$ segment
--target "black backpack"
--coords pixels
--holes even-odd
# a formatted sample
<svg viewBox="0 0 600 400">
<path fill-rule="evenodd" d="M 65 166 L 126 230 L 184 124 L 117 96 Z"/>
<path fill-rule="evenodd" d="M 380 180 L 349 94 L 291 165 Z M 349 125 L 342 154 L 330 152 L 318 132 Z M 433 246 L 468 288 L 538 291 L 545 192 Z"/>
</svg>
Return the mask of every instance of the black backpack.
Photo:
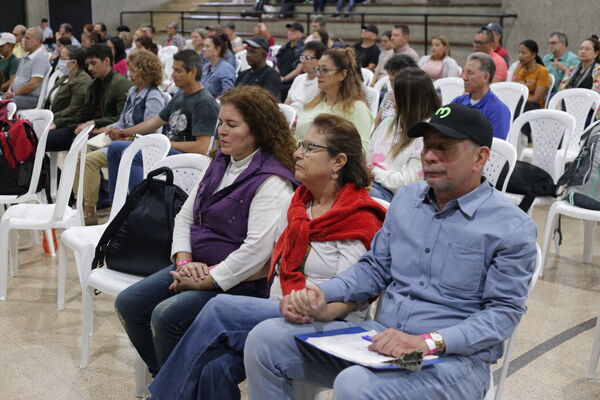
<svg viewBox="0 0 600 400">
<path fill-rule="evenodd" d="M 557 187 L 549 174 L 541 168 L 529 163 L 521 161 L 517 161 L 514 169 L 507 186 L 507 192 L 511 193 L 520 194 L 525 196 L 519 207 L 527 212 L 533 202 L 537 196 L 548 196 L 557 197 Z"/>
<path fill-rule="evenodd" d="M 175 217 L 180 210 L 187 198 L 186 192 L 179 187 L 173 184 L 173 172 L 167 166 L 150 172 L 145 180 L 138 185 L 128 196 L 123 206 L 105 230 L 96 248 L 95 256 L 92 265 L 92 269 L 105 265 L 110 269 L 141 276 L 148 276 L 171 264 L 170 256 L 174 222 Z M 154 178 L 162 174 L 166 175 L 166 181 Z"/>
</svg>

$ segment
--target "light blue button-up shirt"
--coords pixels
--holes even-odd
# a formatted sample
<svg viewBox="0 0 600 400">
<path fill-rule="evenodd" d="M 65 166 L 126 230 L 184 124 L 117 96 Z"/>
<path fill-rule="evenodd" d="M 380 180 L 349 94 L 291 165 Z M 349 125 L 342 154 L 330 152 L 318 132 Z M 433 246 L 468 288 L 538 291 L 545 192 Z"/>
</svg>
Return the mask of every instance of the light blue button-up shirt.
<svg viewBox="0 0 600 400">
<path fill-rule="evenodd" d="M 491 363 L 501 357 L 503 351 L 502 342 L 509 337 L 526 310 L 525 301 L 536 258 L 536 226 L 530 218 L 485 181 L 470 193 L 448 203 L 443 211 L 439 210 L 425 181 L 420 181 L 405 187 L 398 191 L 391 204 L 382 228 L 374 237 L 371 248 L 354 266 L 321 285 L 327 301 L 362 302 L 371 297 L 381 294 L 381 302 L 377 322 L 413 335 L 437 331 L 444 337 L 447 354 L 473 355 Z"/>
</svg>

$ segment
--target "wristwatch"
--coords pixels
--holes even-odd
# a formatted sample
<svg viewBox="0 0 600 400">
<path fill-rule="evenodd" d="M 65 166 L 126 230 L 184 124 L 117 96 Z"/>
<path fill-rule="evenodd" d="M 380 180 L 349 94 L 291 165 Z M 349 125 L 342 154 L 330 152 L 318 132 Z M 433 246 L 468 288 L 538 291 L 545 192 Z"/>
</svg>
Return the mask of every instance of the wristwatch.
<svg viewBox="0 0 600 400">
<path fill-rule="evenodd" d="M 442 335 L 437 332 L 433 331 L 435 332 L 430 332 L 429 335 L 431 339 L 435 344 L 437 349 L 437 353 L 443 353 L 445 350 L 445 344 Z"/>
<path fill-rule="evenodd" d="M 426 355 L 435 354 L 437 351 L 437 347 L 435 343 L 431 338 L 429 334 L 424 334 L 426 335 L 422 335 L 422 336 L 426 343 L 428 347 L 428 351 Z"/>
</svg>

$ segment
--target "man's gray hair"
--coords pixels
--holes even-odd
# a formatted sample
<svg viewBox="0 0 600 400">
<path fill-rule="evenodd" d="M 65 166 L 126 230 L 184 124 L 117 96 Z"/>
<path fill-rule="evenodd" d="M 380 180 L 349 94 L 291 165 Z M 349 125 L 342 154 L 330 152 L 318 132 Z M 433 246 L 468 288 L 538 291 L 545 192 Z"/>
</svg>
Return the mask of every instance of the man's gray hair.
<svg viewBox="0 0 600 400">
<path fill-rule="evenodd" d="M 320 15 L 316 15 L 312 17 L 311 22 L 315 22 L 319 23 L 321 27 L 325 27 L 326 25 L 326 20 L 324 16 Z"/>
<path fill-rule="evenodd" d="M 173 28 L 177 30 L 178 30 L 178 23 L 174 21 L 173 21 L 168 24 L 168 25 Z"/>
<path fill-rule="evenodd" d="M 495 64 L 491 57 L 487 54 L 482 52 L 476 52 L 468 55 L 467 61 L 476 60 L 480 61 L 480 68 L 479 66 L 480 71 L 489 73 L 489 83 L 492 84 L 493 80 L 496 70 Z"/>
<path fill-rule="evenodd" d="M 23 25 L 19 24 L 20 25 L 17 25 L 13 28 L 19 30 L 23 36 L 26 32 L 27 28 Z"/>
<path fill-rule="evenodd" d="M 558 31 L 555 31 L 551 33 L 550 36 L 551 37 L 555 36 L 558 37 L 559 41 L 565 44 L 565 46 L 568 46 L 568 38 L 566 33 Z"/>
<path fill-rule="evenodd" d="M 43 30 L 39 27 L 35 26 L 37 27 L 32 27 L 27 30 L 30 32 L 31 32 L 31 36 L 39 41 L 40 44 L 43 40 Z"/>
</svg>

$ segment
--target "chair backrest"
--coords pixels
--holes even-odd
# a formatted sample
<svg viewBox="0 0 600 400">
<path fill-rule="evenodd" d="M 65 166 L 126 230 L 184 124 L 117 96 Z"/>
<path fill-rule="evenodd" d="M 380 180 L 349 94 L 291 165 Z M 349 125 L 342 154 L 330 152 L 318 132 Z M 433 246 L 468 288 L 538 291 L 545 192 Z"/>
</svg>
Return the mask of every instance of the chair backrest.
<svg viewBox="0 0 600 400">
<path fill-rule="evenodd" d="M 545 108 L 548 108 L 549 103 L 556 80 L 553 74 L 549 74 L 550 81 L 550 85 L 545 97 Z"/>
<path fill-rule="evenodd" d="M 161 167 L 168 167 L 173 171 L 174 177 L 174 184 L 183 189 L 188 195 L 192 195 L 198 188 L 198 185 L 209 165 L 212 160 L 208 156 L 190 153 L 169 156 L 158 162 L 153 169 L 157 169 Z"/>
<path fill-rule="evenodd" d="M 516 115 L 522 115 L 529 93 L 529 89 L 523 84 L 515 82 L 498 82 L 490 85 L 490 88 L 495 95 L 509 108 L 511 115 L 511 120 L 512 122 Z"/>
<path fill-rule="evenodd" d="M 548 110 L 561 109 L 564 105 L 564 111 L 576 118 L 576 127 L 570 140 L 571 146 L 578 152 L 580 139 L 585 129 L 586 123 L 591 111 L 591 117 L 590 121 L 594 121 L 597 112 L 600 105 L 600 94 L 590 89 L 575 88 L 558 91 L 551 99 L 548 104 Z"/>
<path fill-rule="evenodd" d="M 176 46 L 170 45 L 172 46 L 165 46 L 159 49 L 158 54 L 158 56 L 161 60 L 162 61 L 164 57 L 171 57 L 179 51 L 177 46 Z"/>
<path fill-rule="evenodd" d="M 483 174 L 493 186 L 495 186 L 506 163 L 508 163 L 508 172 L 504 180 L 501 192 L 505 192 L 507 185 L 515 166 L 517 158 L 517 150 L 513 145 L 504 140 L 493 137 L 493 141 L 489 158 L 483 170 Z"/>
<path fill-rule="evenodd" d="M 512 79 L 515 72 L 519 65 L 519 61 L 515 61 L 510 65 L 508 70 L 507 72 L 507 76 L 506 81 L 508 82 L 512 82 Z"/>
<path fill-rule="evenodd" d="M 36 109 L 41 109 L 43 106 L 45 99 L 47 95 L 49 84 L 51 72 L 50 68 L 46 73 L 42 81 L 40 92 L 38 99 L 37 106 L 36 104 Z"/>
<path fill-rule="evenodd" d="M 515 120 L 510 129 L 507 141 L 517 148 L 522 126 L 529 123 L 531 130 L 531 134 L 533 149 L 532 164 L 537 166 L 543 169 L 551 175 L 555 184 L 564 171 L 566 152 L 569 145 L 569 141 L 573 134 L 576 124 L 575 118 L 569 114 L 565 112 L 557 110 L 533 110 L 524 113 Z M 559 149 L 562 140 L 563 146 Z"/>
<path fill-rule="evenodd" d="M 131 165 L 136 154 L 141 150 L 143 159 L 144 169 L 144 178 L 150 170 L 154 168 L 155 164 L 166 157 L 171 147 L 171 143 L 165 135 L 159 134 L 147 134 L 133 141 L 122 154 L 119 164 L 114 196 L 110 214 L 109 221 L 113 219 L 125 202 L 128 190 Z"/>
<path fill-rule="evenodd" d="M 373 71 L 370 70 L 366 68 L 361 68 L 361 72 L 363 80 L 363 85 L 366 86 L 370 86 L 372 80 L 374 75 Z"/>
<path fill-rule="evenodd" d="M 54 86 L 56 80 L 64 75 L 62 72 L 57 69 L 49 76 L 49 77 L 46 88 L 45 89 L 44 97 L 40 96 L 38 100 L 38 107 L 36 108 L 43 108 L 44 105 L 49 96 L 51 90 Z"/>
<path fill-rule="evenodd" d="M 165 101 L 165 105 L 166 105 L 171 101 L 172 97 L 168 92 L 162 92 L 163 97 Z"/>
<path fill-rule="evenodd" d="M 244 71 L 250 68 L 246 58 L 247 50 L 242 50 L 234 54 L 236 58 L 237 63 L 236 67 L 236 72 L 239 73 Z"/>
<path fill-rule="evenodd" d="M 373 88 L 377 90 L 378 94 L 382 90 L 384 86 L 388 89 L 386 90 L 391 90 L 391 86 L 390 79 L 388 75 L 385 75 L 380 78 L 377 81 L 374 85 Z"/>
<path fill-rule="evenodd" d="M 379 93 L 381 93 L 374 88 L 368 86 L 364 86 L 363 89 L 365 92 L 366 98 L 370 109 L 373 116 L 377 115 L 378 110 L 379 106 Z"/>
<path fill-rule="evenodd" d="M 166 56 L 160 61 L 162 61 L 163 67 L 163 75 L 166 80 L 170 80 L 173 70 L 173 61 L 174 61 L 172 56 Z"/>
<path fill-rule="evenodd" d="M 17 103 L 11 102 L 7 104 L 6 109 L 7 115 L 7 119 L 13 119 L 17 109 L 16 104 Z"/>
<path fill-rule="evenodd" d="M 464 94 L 464 82 L 462 78 L 452 77 L 438 79 L 433 82 L 435 88 L 441 91 L 442 99 L 442 106 L 450 103 L 457 97 Z"/>
<path fill-rule="evenodd" d="M 280 110 L 284 115 L 290 126 L 290 128 L 293 124 L 296 118 L 297 113 L 295 109 L 291 106 L 286 104 L 280 103 L 278 105 L 280 109 Z"/>
<path fill-rule="evenodd" d="M 270 49 L 270 55 L 274 58 L 275 58 L 277 54 L 281 47 L 281 45 L 272 45 L 274 46 L 270 46 L 269 51 Z"/>
<path fill-rule="evenodd" d="M 504 383 L 508 374 L 508 372 L 511 360 L 513 347 L 516 340 L 518 330 L 518 326 L 517 326 L 510 337 L 507 342 L 506 350 L 503 357 L 501 373 L 495 393 L 494 400 L 500 400 L 502 396 Z M 533 274 L 528 286 L 528 296 L 531 294 L 537 282 L 541 271 L 542 261 L 542 254 L 540 246 L 536 242 L 536 260 Z"/>
<path fill-rule="evenodd" d="M 70 148 L 64 161 L 60 182 L 58 188 L 57 195 L 52 220 L 57 221 L 62 220 L 71 194 L 77 169 L 79 169 L 79 174 L 78 191 L 76 195 L 77 203 L 77 209 L 83 226 L 83 184 L 87 147 L 88 135 L 94 128 L 94 123 L 87 126 L 77 135 Z"/>
<path fill-rule="evenodd" d="M 35 194 L 39 181 L 40 174 L 44 158 L 48 132 L 54 117 L 52 111 L 48 110 L 33 109 L 26 111 L 20 113 L 20 117 L 27 119 L 30 121 L 38 138 L 38 143 L 36 151 L 32 175 L 28 191 L 28 194 Z"/>
</svg>

